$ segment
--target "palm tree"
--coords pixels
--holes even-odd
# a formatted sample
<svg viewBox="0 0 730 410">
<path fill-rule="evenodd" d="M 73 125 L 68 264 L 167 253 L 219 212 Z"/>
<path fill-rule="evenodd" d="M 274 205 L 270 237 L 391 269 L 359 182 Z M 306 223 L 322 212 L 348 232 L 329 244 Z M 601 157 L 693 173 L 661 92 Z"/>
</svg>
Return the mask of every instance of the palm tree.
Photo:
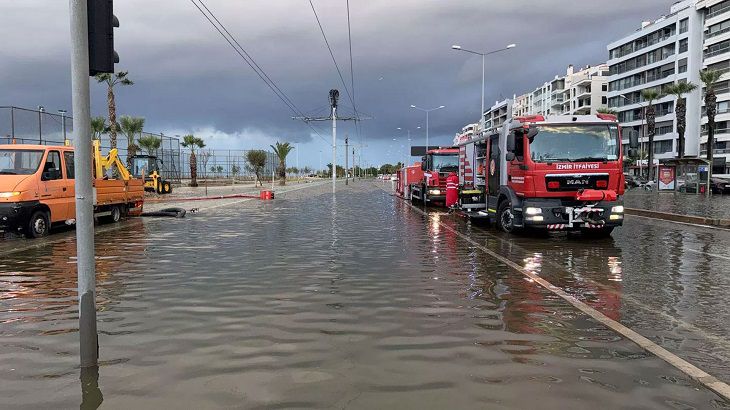
<svg viewBox="0 0 730 410">
<path fill-rule="evenodd" d="M 648 146 L 647 169 L 647 179 L 652 181 L 653 175 L 653 151 L 655 131 L 655 124 L 656 114 L 653 102 L 658 99 L 664 97 L 655 89 L 651 88 L 651 89 L 642 90 L 641 95 L 643 100 L 647 102 L 647 106 L 644 109 L 644 115 L 646 122 L 646 131 L 648 135 Z"/>
<path fill-rule="evenodd" d="M 92 138 L 95 140 L 101 140 L 101 135 L 107 132 L 108 128 L 106 122 L 106 118 L 102 116 L 92 117 L 91 122 Z"/>
<path fill-rule="evenodd" d="M 714 150 L 714 145 L 715 119 L 717 112 L 717 99 L 714 87 L 722 75 L 722 73 L 718 71 L 709 69 L 700 70 L 700 78 L 705 87 L 704 99 L 706 110 L 706 114 L 708 119 L 707 126 L 707 159 L 709 163 L 708 169 L 711 175 Z"/>
<path fill-rule="evenodd" d="M 675 105 L 675 111 L 677 124 L 678 142 L 678 156 L 680 159 L 684 157 L 685 145 L 686 115 L 686 100 L 683 96 L 693 91 L 699 86 L 690 82 L 679 82 L 670 86 L 666 89 L 666 93 L 675 95 L 677 99 Z"/>
<path fill-rule="evenodd" d="M 131 168 L 132 157 L 136 154 L 137 145 L 136 147 L 135 140 L 139 135 L 140 137 L 144 127 L 145 119 L 141 117 L 122 116 L 120 119 L 121 132 L 127 137 L 127 165 Z"/>
<path fill-rule="evenodd" d="M 114 86 L 118 84 L 125 86 L 134 85 L 133 81 L 127 78 L 128 72 L 126 71 L 122 71 L 114 74 L 108 73 L 102 73 L 95 76 L 98 83 L 107 83 L 107 104 L 108 102 L 110 144 L 111 148 L 116 148 L 117 144 L 117 132 L 118 130 L 116 116 L 116 107 L 114 91 Z"/>
<path fill-rule="evenodd" d="M 139 138 L 138 142 L 138 146 L 146 151 L 148 155 L 152 155 L 160 148 L 161 144 L 161 139 L 153 135 L 146 135 L 148 136 L 143 136 Z"/>
<path fill-rule="evenodd" d="M 206 146 L 203 140 L 191 134 L 184 136 L 181 145 L 186 148 L 190 148 L 191 153 L 189 158 L 190 166 L 191 181 L 190 186 L 193 187 L 197 187 L 197 159 L 195 153 L 195 148 L 202 148 Z"/>
<path fill-rule="evenodd" d="M 279 163 L 277 169 L 277 173 L 280 179 L 279 185 L 285 185 L 286 181 L 286 158 L 288 155 L 294 148 L 289 142 L 281 143 L 276 141 L 276 145 L 270 145 L 279 159 Z"/>
</svg>

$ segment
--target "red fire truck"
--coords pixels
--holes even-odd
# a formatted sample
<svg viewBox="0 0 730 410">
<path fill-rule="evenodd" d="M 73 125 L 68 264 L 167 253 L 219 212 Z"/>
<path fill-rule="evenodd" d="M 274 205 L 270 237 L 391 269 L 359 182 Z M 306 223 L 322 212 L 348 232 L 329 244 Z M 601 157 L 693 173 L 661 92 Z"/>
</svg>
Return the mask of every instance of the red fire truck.
<svg viewBox="0 0 730 410">
<path fill-rule="evenodd" d="M 444 148 L 430 149 L 422 159 L 422 162 L 411 166 L 402 168 L 398 173 L 396 190 L 399 195 L 409 200 L 421 202 L 425 204 L 444 203 L 446 194 L 446 179 L 451 172 L 458 173 L 459 149 L 451 147 Z"/>
<path fill-rule="evenodd" d="M 460 152 L 460 208 L 472 217 L 486 217 L 504 231 L 510 233 L 529 228 L 548 230 L 577 230 L 602 236 L 608 236 L 616 226 L 623 225 L 624 211 L 621 199 L 624 191 L 620 129 L 616 117 L 609 114 L 544 117 L 540 115 L 516 117 L 505 122 L 502 126 L 458 143 Z"/>
</svg>

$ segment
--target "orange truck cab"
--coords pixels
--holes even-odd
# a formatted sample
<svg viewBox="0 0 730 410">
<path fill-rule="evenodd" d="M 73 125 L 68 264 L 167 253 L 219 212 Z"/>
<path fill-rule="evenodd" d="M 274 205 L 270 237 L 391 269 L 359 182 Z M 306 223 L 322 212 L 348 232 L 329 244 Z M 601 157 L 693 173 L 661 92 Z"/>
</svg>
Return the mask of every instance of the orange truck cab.
<svg viewBox="0 0 730 410">
<path fill-rule="evenodd" d="M 11 144 L 0 146 L 0 232 L 21 232 L 32 238 L 45 236 L 53 225 L 64 224 L 71 225 L 75 223 L 74 152 L 73 147 Z M 94 182 L 94 212 L 96 217 L 105 217 L 115 222 L 125 215 L 133 215 L 141 213 L 144 199 L 143 179 L 109 179 L 100 172 L 100 164 L 105 160 L 99 157 L 97 147 L 95 151 Z M 116 159 L 116 149 L 112 156 Z"/>
</svg>

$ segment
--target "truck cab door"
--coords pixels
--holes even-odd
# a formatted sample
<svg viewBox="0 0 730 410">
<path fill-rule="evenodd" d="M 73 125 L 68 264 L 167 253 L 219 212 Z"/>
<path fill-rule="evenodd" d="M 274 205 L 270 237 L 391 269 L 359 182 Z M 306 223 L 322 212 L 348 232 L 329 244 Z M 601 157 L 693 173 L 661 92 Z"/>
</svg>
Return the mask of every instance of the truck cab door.
<svg viewBox="0 0 730 410">
<path fill-rule="evenodd" d="M 515 138 L 515 147 L 514 152 L 515 158 L 507 164 L 508 176 L 508 184 L 520 197 L 525 191 L 525 176 L 526 172 L 525 161 L 525 140 L 524 135 L 521 130 L 511 131 L 511 137 Z"/>
<path fill-rule="evenodd" d="M 50 208 L 50 220 L 52 223 L 61 222 L 67 220 L 69 210 L 66 192 L 68 191 L 67 182 L 63 177 L 61 156 L 60 151 L 54 150 L 49 150 L 42 167 L 41 180 L 39 184 L 39 200 Z"/>
<path fill-rule="evenodd" d="M 68 212 L 67 219 L 76 219 L 75 204 L 75 179 L 74 156 L 74 151 L 64 151 L 64 160 L 65 174 L 67 186 L 66 197 L 68 205 Z"/>
</svg>

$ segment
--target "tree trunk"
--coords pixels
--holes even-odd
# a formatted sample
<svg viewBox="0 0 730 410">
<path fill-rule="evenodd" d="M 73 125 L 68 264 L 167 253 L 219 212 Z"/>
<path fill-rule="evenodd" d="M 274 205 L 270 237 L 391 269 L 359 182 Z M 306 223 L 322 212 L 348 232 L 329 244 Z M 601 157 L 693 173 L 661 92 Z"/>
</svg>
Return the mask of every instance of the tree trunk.
<svg viewBox="0 0 730 410">
<path fill-rule="evenodd" d="M 286 185 L 286 168 L 285 162 L 284 160 L 280 160 L 278 168 L 278 173 L 280 180 L 278 184 L 282 186 Z"/>
<path fill-rule="evenodd" d="M 653 148 L 655 132 L 655 110 L 653 105 L 646 108 L 646 117 L 647 127 L 648 141 L 647 164 L 647 181 L 653 180 Z"/>
<path fill-rule="evenodd" d="M 112 84 L 108 85 L 107 97 L 108 107 L 110 133 L 110 145 L 111 149 L 117 148 L 117 130 L 116 111 L 115 98 Z"/>
<path fill-rule="evenodd" d="M 191 150 L 190 159 L 191 183 L 190 184 L 191 187 L 196 187 L 198 186 L 197 179 L 197 159 L 195 153 Z"/>
<path fill-rule="evenodd" d="M 686 121 L 686 110 L 685 99 L 681 96 L 677 101 L 675 110 L 677 123 L 678 141 L 678 155 L 679 159 L 684 158 L 685 137 Z"/>
<path fill-rule="evenodd" d="M 712 166 L 714 151 L 714 135 L 715 127 L 716 105 L 717 98 L 714 92 L 709 89 L 705 97 L 705 103 L 707 116 L 708 120 L 707 127 L 708 134 L 707 141 L 707 159 L 710 164 L 710 168 Z"/>
</svg>

